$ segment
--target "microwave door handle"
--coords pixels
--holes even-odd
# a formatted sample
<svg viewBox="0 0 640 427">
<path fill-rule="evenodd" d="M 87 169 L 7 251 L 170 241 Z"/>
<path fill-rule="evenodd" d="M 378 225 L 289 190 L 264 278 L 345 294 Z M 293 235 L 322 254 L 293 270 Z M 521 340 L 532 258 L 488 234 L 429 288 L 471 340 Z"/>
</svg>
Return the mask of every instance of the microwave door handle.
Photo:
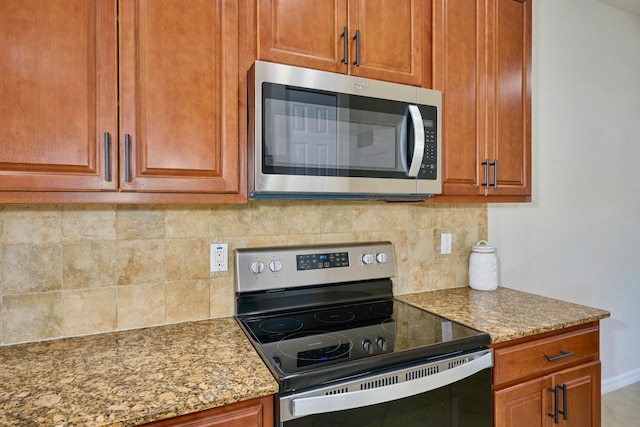
<svg viewBox="0 0 640 427">
<path fill-rule="evenodd" d="M 414 131 L 414 147 L 412 159 L 407 171 L 406 172 L 408 177 L 417 177 L 423 160 L 425 143 L 423 121 L 419 108 L 415 105 L 409 105 L 408 108 L 409 115 Z M 408 149 L 408 138 L 404 140 L 406 145 L 404 149 L 406 153 Z"/>
</svg>

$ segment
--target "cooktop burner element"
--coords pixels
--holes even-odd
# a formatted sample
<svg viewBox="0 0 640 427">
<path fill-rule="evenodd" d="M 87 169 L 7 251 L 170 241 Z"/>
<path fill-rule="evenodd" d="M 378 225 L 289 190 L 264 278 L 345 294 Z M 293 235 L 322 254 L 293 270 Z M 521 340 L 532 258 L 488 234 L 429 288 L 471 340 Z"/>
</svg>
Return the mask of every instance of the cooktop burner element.
<svg viewBox="0 0 640 427">
<path fill-rule="evenodd" d="M 292 390 L 321 384 L 375 369 L 382 369 L 419 360 L 437 359 L 452 354 L 460 354 L 490 344 L 488 335 L 393 298 L 391 277 L 396 273 L 392 246 L 389 242 L 373 243 L 325 246 L 240 249 L 236 253 L 237 283 L 237 317 L 240 324 L 279 382 L 281 391 Z M 344 262 L 325 265 L 321 260 L 334 259 L 338 255 Z"/>
<path fill-rule="evenodd" d="M 303 326 L 302 322 L 294 318 L 277 318 L 273 319 L 269 319 L 264 321 L 259 324 L 259 328 L 263 331 L 269 333 L 287 333 L 301 329 Z"/>
<path fill-rule="evenodd" d="M 331 323 L 345 323 L 355 319 L 355 315 L 349 311 L 341 310 L 324 310 L 314 314 L 314 318 L 320 322 Z"/>
</svg>

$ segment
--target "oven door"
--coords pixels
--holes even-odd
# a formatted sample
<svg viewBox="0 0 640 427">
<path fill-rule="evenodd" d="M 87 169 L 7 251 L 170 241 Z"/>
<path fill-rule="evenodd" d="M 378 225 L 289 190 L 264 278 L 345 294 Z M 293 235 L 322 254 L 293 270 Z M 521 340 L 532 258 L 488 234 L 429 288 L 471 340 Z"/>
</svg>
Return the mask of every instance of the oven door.
<svg viewBox="0 0 640 427">
<path fill-rule="evenodd" d="M 492 350 L 483 350 L 474 353 L 429 363 L 425 363 L 359 379 L 342 382 L 304 392 L 279 397 L 279 425 L 284 427 L 317 426 L 337 427 L 342 426 L 397 426 L 430 425 L 442 427 L 472 426 L 479 427 L 493 427 L 493 409 L 491 380 Z"/>
</svg>

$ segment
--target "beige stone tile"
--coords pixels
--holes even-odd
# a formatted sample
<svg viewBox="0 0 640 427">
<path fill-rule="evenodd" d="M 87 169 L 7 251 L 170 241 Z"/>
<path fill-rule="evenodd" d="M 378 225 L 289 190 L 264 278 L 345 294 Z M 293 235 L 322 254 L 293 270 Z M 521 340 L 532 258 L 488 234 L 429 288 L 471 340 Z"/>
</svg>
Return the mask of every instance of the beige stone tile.
<svg viewBox="0 0 640 427">
<path fill-rule="evenodd" d="M 63 260 L 63 285 L 64 289 L 73 289 L 107 287 L 116 285 L 116 241 L 85 241 L 87 242 L 69 243 L 63 244 L 62 252 Z"/>
<path fill-rule="evenodd" d="M 262 203 L 252 205 L 250 225 L 252 236 L 261 235 L 277 235 L 321 233 L 323 229 L 322 206 L 320 201 L 307 201 L 302 200 L 288 201 L 261 201 Z"/>
<path fill-rule="evenodd" d="M 61 210 L 63 205 L 53 204 L 12 204 L 8 205 L 2 205 L 2 216 L 6 218 L 26 218 L 49 217 L 61 217 Z"/>
<path fill-rule="evenodd" d="M 117 292 L 117 329 L 129 329 L 162 324 L 166 323 L 166 300 L 165 283 L 148 283 L 144 284 L 118 287 Z"/>
<path fill-rule="evenodd" d="M 194 206 L 177 206 L 171 205 L 166 208 L 165 215 L 165 238 L 203 238 L 209 236 L 209 225 L 211 214 L 211 210 L 209 206 L 202 206 L 198 205 Z"/>
<path fill-rule="evenodd" d="M 65 291 L 62 293 L 63 305 L 63 319 L 62 328 L 65 336 L 74 336 L 106 332 L 115 330 L 116 326 L 116 287 L 107 287 L 109 288 L 87 289 L 80 289 Z"/>
<path fill-rule="evenodd" d="M 165 211 L 163 206 L 147 205 L 124 205 L 117 208 L 117 236 L 118 240 L 141 240 L 160 239 L 165 237 Z"/>
<path fill-rule="evenodd" d="M 321 205 L 322 213 L 322 233 L 348 233 L 353 231 L 353 215 L 354 203 L 346 201 L 326 201 Z"/>
<path fill-rule="evenodd" d="M 12 295 L 4 295 L 3 300 L 3 344 L 13 344 L 21 342 L 29 342 L 62 337 L 62 320 L 63 316 L 62 305 L 62 292 L 44 292 L 43 293 Z"/>
<path fill-rule="evenodd" d="M 424 290 L 429 290 L 434 284 L 429 282 L 429 270 L 432 264 L 432 261 L 421 260 L 417 260 L 408 265 L 408 277 L 405 286 L 399 288 L 397 293 L 400 294 L 415 293 Z"/>
<path fill-rule="evenodd" d="M 454 258 L 456 279 L 455 280 L 455 286 L 468 286 L 469 282 L 468 272 L 469 260 L 469 256 L 458 256 Z"/>
<path fill-rule="evenodd" d="M 483 205 L 473 204 L 456 204 L 455 207 L 455 216 L 454 214 L 455 221 L 454 225 L 457 227 L 477 227 L 478 223 L 478 219 Z"/>
<path fill-rule="evenodd" d="M 145 241 L 121 241 L 117 243 L 117 284 L 124 285 L 164 281 L 164 264 L 165 260 L 164 251 L 164 240 L 147 240 Z"/>
<path fill-rule="evenodd" d="M 261 202 L 252 201 L 247 205 L 223 204 L 211 206 L 211 213 L 209 225 L 209 236 L 222 236 L 226 237 L 233 236 L 249 236 L 251 232 L 251 223 L 252 213 L 256 204 Z"/>
<path fill-rule="evenodd" d="M 488 240 L 488 226 L 483 226 L 485 227 L 478 227 L 478 240 Z"/>
<path fill-rule="evenodd" d="M 7 244 L 35 244 L 60 243 L 62 234 L 60 216 L 54 216 L 50 217 L 48 217 L 5 218 L 3 225 L 2 243 Z"/>
<path fill-rule="evenodd" d="M 209 318 L 210 304 L 210 294 L 209 279 L 203 280 L 189 280 L 174 282 L 168 282 L 166 286 L 166 322 L 171 323 L 198 320 Z"/>
<path fill-rule="evenodd" d="M 205 279 L 209 277 L 210 273 L 210 247 L 208 239 L 168 239 L 163 242 L 165 242 L 163 267 L 165 272 L 165 279 L 171 281 L 193 279 Z"/>
<path fill-rule="evenodd" d="M 408 228 L 412 230 L 429 230 L 433 229 L 433 218 L 437 215 L 437 211 L 439 205 L 427 203 L 413 203 L 408 205 Z"/>
<path fill-rule="evenodd" d="M 481 204 L 480 207 L 478 218 L 478 227 L 488 227 L 488 213 L 487 204 L 485 203 L 486 204 Z"/>
<path fill-rule="evenodd" d="M 471 252 L 471 246 L 475 245 L 479 241 L 478 236 L 477 227 L 459 227 L 454 229 L 452 237 L 452 255 L 457 256 L 464 256 L 468 257 Z"/>
<path fill-rule="evenodd" d="M 455 205 L 449 204 L 438 204 L 433 211 L 431 216 L 432 220 L 432 228 L 453 228 L 455 225 Z"/>
<path fill-rule="evenodd" d="M 60 244 L 22 244 L 18 245 L 4 245 L 2 254 L 3 286 L 3 295 L 11 294 L 60 290 L 62 286 L 62 249 Z"/>
<path fill-rule="evenodd" d="M 436 246 L 434 242 L 435 234 L 432 229 L 426 230 L 419 230 L 408 232 L 407 251 L 407 256 L 409 261 L 419 261 L 423 260 L 428 261 L 434 259 Z"/>
<path fill-rule="evenodd" d="M 210 318 L 216 318 L 230 316 L 235 314 L 235 284 L 232 278 L 225 277 L 221 278 L 210 278 Z"/>
<path fill-rule="evenodd" d="M 116 236 L 116 211 L 114 205 L 99 206 L 97 205 L 64 205 L 62 212 L 62 238 L 63 242 L 72 242 L 90 240 L 115 240 Z"/>
<path fill-rule="evenodd" d="M 397 230 L 406 230 L 408 226 L 408 205 L 403 203 L 389 203 L 376 201 L 374 202 L 363 202 L 354 206 L 353 213 L 353 229 L 356 231 L 374 231 Z"/>
</svg>

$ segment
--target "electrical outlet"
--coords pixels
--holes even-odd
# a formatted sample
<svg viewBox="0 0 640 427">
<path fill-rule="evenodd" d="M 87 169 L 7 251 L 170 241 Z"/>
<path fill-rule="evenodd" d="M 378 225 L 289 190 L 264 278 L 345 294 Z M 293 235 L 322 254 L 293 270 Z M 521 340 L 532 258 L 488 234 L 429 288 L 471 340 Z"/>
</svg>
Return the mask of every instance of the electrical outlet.
<svg viewBox="0 0 640 427">
<path fill-rule="evenodd" d="M 441 254 L 451 254 L 452 250 L 452 234 L 450 233 L 442 233 L 441 236 Z"/>
<path fill-rule="evenodd" d="M 211 244 L 210 259 L 210 271 L 215 272 L 228 271 L 228 244 L 224 243 L 215 243 Z"/>
</svg>

